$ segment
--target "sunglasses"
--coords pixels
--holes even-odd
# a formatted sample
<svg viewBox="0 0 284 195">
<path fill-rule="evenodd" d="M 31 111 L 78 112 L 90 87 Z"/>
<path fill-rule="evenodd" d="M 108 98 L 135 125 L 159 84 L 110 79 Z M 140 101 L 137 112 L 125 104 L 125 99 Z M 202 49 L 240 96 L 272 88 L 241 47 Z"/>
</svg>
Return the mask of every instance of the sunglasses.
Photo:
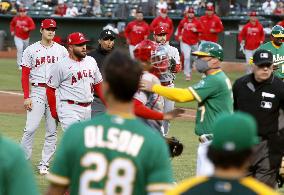
<svg viewBox="0 0 284 195">
<path fill-rule="evenodd" d="M 109 40 L 112 41 L 116 39 L 113 37 L 106 37 L 102 39 L 105 41 Z"/>
</svg>

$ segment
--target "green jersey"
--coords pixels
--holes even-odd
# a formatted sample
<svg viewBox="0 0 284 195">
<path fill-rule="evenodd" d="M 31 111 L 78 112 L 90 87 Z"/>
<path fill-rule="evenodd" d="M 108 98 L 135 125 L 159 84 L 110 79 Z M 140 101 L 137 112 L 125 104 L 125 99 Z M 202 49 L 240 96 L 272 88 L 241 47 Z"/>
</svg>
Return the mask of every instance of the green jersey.
<svg viewBox="0 0 284 195">
<path fill-rule="evenodd" d="M 48 178 L 52 182 L 61 185 L 68 185 L 70 190 L 70 195 L 107 194 L 105 195 L 122 194 L 129 195 L 133 194 L 138 195 L 146 194 L 152 191 L 163 191 L 170 187 L 173 181 L 168 147 L 163 138 L 158 132 L 147 126 L 139 119 L 135 118 L 125 118 L 115 115 L 111 115 L 106 113 L 96 117 L 92 120 L 72 125 L 65 133 L 56 154 L 55 159 Z"/>
<path fill-rule="evenodd" d="M 212 126 L 216 119 L 221 113 L 226 112 L 233 113 L 233 99 L 231 82 L 224 72 L 220 70 L 203 78 L 200 82 L 189 88 L 193 95 L 198 102 L 198 107 L 196 117 L 196 121 L 195 132 L 198 136 L 205 134 L 212 134 Z"/>
<path fill-rule="evenodd" d="M 204 195 L 218 195 L 222 194 L 231 195 L 279 195 L 278 193 L 269 187 L 253 178 L 249 177 L 242 178 L 238 179 L 226 179 L 215 177 L 194 177 L 196 178 L 191 178 L 184 181 L 180 184 L 174 189 L 166 193 L 166 195 Z"/>
<path fill-rule="evenodd" d="M 274 74 L 278 77 L 282 79 L 284 78 L 284 44 L 280 44 L 282 45 L 279 47 L 272 43 L 274 42 L 270 41 L 260 46 L 258 49 L 265 49 L 271 52 L 272 52 L 273 56 L 273 64 L 274 66 L 278 66 L 278 69 L 274 71 Z"/>
<path fill-rule="evenodd" d="M 39 194 L 32 170 L 31 166 L 25 158 L 24 153 L 20 147 L 15 143 L 5 138 L 1 137 L 0 138 L 0 195 L 37 195 Z"/>
</svg>

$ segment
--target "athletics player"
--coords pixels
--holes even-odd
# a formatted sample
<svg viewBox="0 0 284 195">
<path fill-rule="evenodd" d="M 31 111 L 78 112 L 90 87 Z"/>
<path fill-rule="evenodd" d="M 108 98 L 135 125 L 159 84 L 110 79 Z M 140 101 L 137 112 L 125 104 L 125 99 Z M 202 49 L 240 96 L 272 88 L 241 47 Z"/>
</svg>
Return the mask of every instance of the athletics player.
<svg viewBox="0 0 284 195">
<path fill-rule="evenodd" d="M 151 93 L 144 91 L 138 90 L 134 96 L 134 111 L 136 115 L 140 117 L 150 126 L 157 130 L 163 135 L 165 135 L 164 129 L 162 124 L 163 120 L 168 120 L 172 119 L 176 117 L 184 111 L 177 109 L 163 114 L 164 108 L 164 98 L 155 93 Z M 145 40 L 135 46 L 134 53 L 135 59 L 139 60 L 143 67 L 143 72 L 142 79 L 151 80 L 158 84 L 160 84 L 159 78 L 161 74 L 168 72 L 169 60 L 168 54 L 164 46 L 160 46 L 154 42 L 149 40 Z"/>
<path fill-rule="evenodd" d="M 169 58 L 169 63 L 170 63 L 169 67 L 170 71 L 164 71 L 159 77 L 161 84 L 161 85 L 169 87 L 174 87 L 175 74 L 173 74 L 181 71 L 180 58 L 179 54 L 178 49 L 174 47 L 169 45 L 167 42 L 167 37 L 168 31 L 166 27 L 164 26 L 157 26 L 154 30 L 154 40 L 160 45 L 164 46 L 168 54 Z M 164 112 L 169 112 L 173 110 L 174 108 L 174 102 L 169 100 L 166 98 L 164 98 Z M 169 130 L 169 121 L 164 119 L 163 123 L 164 131 L 165 135 L 167 135 Z"/>
<path fill-rule="evenodd" d="M 199 83 L 185 89 L 166 87 L 144 80 L 141 82 L 141 89 L 156 93 L 174 101 L 181 102 L 187 102 L 196 100 L 198 103 L 198 107 L 196 117 L 195 133 L 199 138 L 200 143 L 198 148 L 197 157 L 197 166 L 196 175 L 209 175 L 213 173 L 213 168 L 212 164 L 208 159 L 206 155 L 207 150 L 213 138 L 212 133 L 212 127 L 213 123 L 220 114 L 225 113 L 233 113 L 233 106 L 232 89 L 230 81 L 220 67 L 221 61 L 223 61 L 223 50 L 221 46 L 216 43 L 203 41 L 200 45 L 198 51 L 192 53 L 197 56 L 196 65 L 196 69 L 201 73 L 206 75 Z"/>
<path fill-rule="evenodd" d="M 101 85 L 102 77 L 96 62 L 94 58 L 86 55 L 86 44 L 88 41 L 83 34 L 79 32 L 75 32 L 70 34 L 67 38 L 69 56 L 67 56 L 57 63 L 52 72 L 48 82 L 47 93 L 48 102 L 50 106 L 51 113 L 54 118 L 60 121 L 63 129 L 65 131 L 69 125 L 82 120 L 86 120 L 91 118 L 91 103 L 93 100 L 93 94 L 95 90 L 101 99 L 102 99 Z M 57 105 L 56 103 L 55 90 L 58 90 L 59 101 Z"/>
<path fill-rule="evenodd" d="M 18 13 L 20 13 L 16 16 L 14 16 L 10 24 L 10 31 L 12 36 L 14 36 L 14 40 L 17 50 L 17 64 L 19 69 L 21 69 L 21 65 L 22 55 L 23 51 L 27 48 L 29 44 L 30 32 L 35 29 L 35 25 L 33 20 L 31 17 L 27 16 L 27 12 L 25 8 L 19 8 Z"/>
<path fill-rule="evenodd" d="M 39 41 L 27 47 L 23 54 L 22 63 L 22 87 L 24 94 L 24 106 L 27 111 L 27 118 L 23 136 L 22 139 L 21 144 L 26 154 L 27 159 L 31 158 L 34 134 L 39 125 L 42 118 L 45 114 L 46 129 L 45 140 L 42 152 L 42 159 L 38 167 L 40 174 L 48 174 L 48 164 L 55 150 L 56 146 L 57 127 L 56 122 L 51 115 L 50 110 L 48 106 L 46 94 L 46 84 L 48 80 L 51 69 L 57 61 L 68 55 L 67 50 L 62 46 L 52 41 L 54 37 L 57 26 L 55 21 L 51 19 L 46 19 L 41 22 L 41 27 L 40 31 L 42 35 L 41 41 Z M 31 92 L 30 89 L 30 83 L 31 85 Z"/>
<path fill-rule="evenodd" d="M 162 194 L 167 189 L 171 187 L 172 177 L 172 173 L 167 146 L 163 138 L 140 120 L 136 118 L 132 112 L 133 108 L 132 100 L 134 94 L 137 90 L 142 72 L 141 65 L 120 51 L 113 51 L 106 60 L 104 66 L 104 76 L 103 87 L 104 95 L 107 105 L 107 112 L 96 116 L 91 120 L 73 125 L 66 131 L 57 152 L 51 172 L 47 177 L 51 184 L 47 193 L 49 195 L 56 195 L 63 194 L 69 186 L 71 195 L 104 194 L 123 194 L 127 195 Z"/>
<path fill-rule="evenodd" d="M 253 117 L 248 114 L 237 112 L 238 113 L 224 115 L 218 119 L 214 125 L 213 132 L 214 138 L 207 154 L 208 158 L 215 164 L 215 171 L 213 176 L 207 177 L 198 177 L 187 179 L 180 184 L 174 189 L 166 193 L 166 195 L 199 195 L 222 194 L 231 195 L 235 194 L 242 195 L 279 195 L 274 190 L 262 183 L 250 177 L 245 177 L 248 167 L 249 162 L 253 152 L 253 146 L 258 143 L 257 130 L 256 123 Z"/>
</svg>

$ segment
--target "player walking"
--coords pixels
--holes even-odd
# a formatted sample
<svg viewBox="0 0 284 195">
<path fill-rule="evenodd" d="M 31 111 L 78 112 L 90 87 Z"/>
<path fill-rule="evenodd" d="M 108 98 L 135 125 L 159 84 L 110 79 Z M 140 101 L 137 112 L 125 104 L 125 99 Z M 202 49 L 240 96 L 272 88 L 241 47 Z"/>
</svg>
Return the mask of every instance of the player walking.
<svg viewBox="0 0 284 195">
<path fill-rule="evenodd" d="M 51 183 L 47 195 L 54 195 L 62 194 L 69 186 L 71 195 L 105 194 L 107 195 L 122 194 L 127 195 L 162 194 L 167 189 L 171 187 L 171 182 L 173 181 L 168 149 L 166 144 L 163 138 L 151 128 L 136 118 L 132 112 L 133 108 L 132 101 L 134 93 L 137 91 L 142 71 L 140 64 L 132 60 L 128 55 L 118 51 L 113 51 L 105 61 L 104 72 L 104 93 L 107 104 L 107 113 L 96 116 L 91 120 L 73 125 L 66 131 L 57 152 L 51 172 L 47 177 Z"/>
<path fill-rule="evenodd" d="M 157 26 L 154 31 L 154 39 L 158 44 L 163 46 L 166 50 L 169 57 L 169 61 L 170 67 L 169 66 L 170 71 L 166 71 L 162 72 L 161 73 L 159 77 L 161 84 L 161 85 L 169 87 L 174 87 L 175 74 L 174 73 L 180 72 L 181 68 L 180 62 L 180 58 L 179 54 L 178 49 L 174 47 L 169 45 L 167 42 L 167 37 L 168 31 L 166 27 L 164 26 Z M 166 98 L 164 98 L 164 112 L 169 112 L 173 110 L 174 108 L 174 102 L 169 100 Z M 166 136 L 169 130 L 169 121 L 164 119 L 163 123 L 164 131 L 164 132 Z"/>
<path fill-rule="evenodd" d="M 67 40 L 69 55 L 58 62 L 53 70 L 48 82 L 47 94 L 52 116 L 61 122 L 62 130 L 66 130 L 68 126 L 76 122 L 89 119 L 91 118 L 91 103 L 93 100 L 93 94 L 95 90 L 101 99 L 102 95 L 101 88 L 102 76 L 99 70 L 96 62 L 94 58 L 86 55 L 86 44 L 88 41 L 83 34 L 79 32 L 75 32 L 70 34 L 67 38 Z M 59 101 L 56 105 L 55 90 L 58 90 Z"/>
<path fill-rule="evenodd" d="M 16 16 L 14 16 L 10 24 L 10 31 L 12 36 L 14 36 L 14 40 L 17 50 L 17 60 L 18 68 L 21 69 L 21 65 L 22 55 L 23 51 L 28 47 L 29 43 L 30 32 L 35 29 L 35 25 L 33 20 L 31 17 L 27 16 L 27 12 L 25 8 L 19 8 L 18 12 L 20 13 Z"/>
<path fill-rule="evenodd" d="M 47 101 L 46 92 L 46 84 L 48 80 L 52 66 L 59 60 L 68 55 L 67 50 L 62 46 L 52 41 L 54 37 L 57 26 L 55 21 L 51 19 L 46 19 L 41 22 L 41 27 L 40 31 L 42 35 L 42 39 L 26 48 L 23 54 L 22 63 L 22 87 L 24 94 L 24 106 L 27 111 L 27 118 L 23 136 L 22 139 L 21 144 L 26 154 L 26 158 L 30 159 L 32 152 L 32 147 L 34 134 L 39 125 L 42 118 L 45 114 L 46 128 L 45 140 L 42 152 L 42 159 L 39 166 L 38 166 L 40 174 L 44 174 L 48 173 L 48 165 L 52 156 L 55 151 L 57 131 L 56 130 L 56 121 L 52 118 Z M 31 83 L 31 92 L 29 88 Z"/>
</svg>

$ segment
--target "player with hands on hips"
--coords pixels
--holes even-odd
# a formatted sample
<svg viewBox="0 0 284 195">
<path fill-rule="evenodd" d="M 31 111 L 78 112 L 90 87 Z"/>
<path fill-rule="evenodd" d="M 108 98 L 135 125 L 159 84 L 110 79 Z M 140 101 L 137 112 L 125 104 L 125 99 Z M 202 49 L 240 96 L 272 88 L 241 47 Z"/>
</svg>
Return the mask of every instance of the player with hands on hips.
<svg viewBox="0 0 284 195">
<path fill-rule="evenodd" d="M 136 115 L 142 118 L 145 123 L 157 130 L 163 135 L 165 135 L 164 129 L 162 125 L 162 120 L 170 120 L 180 115 L 184 111 L 180 109 L 176 109 L 167 113 L 163 113 L 164 109 L 164 98 L 156 94 L 138 90 L 134 96 L 134 111 Z M 169 61 L 167 52 L 163 46 L 160 46 L 156 43 L 150 40 L 144 40 L 135 47 L 134 52 L 135 59 L 139 60 L 141 62 L 143 69 L 142 79 L 152 81 L 157 84 L 161 84 L 158 77 L 162 74 L 168 71 Z"/>
<path fill-rule="evenodd" d="M 42 118 L 45 114 L 46 128 L 45 140 L 42 153 L 42 159 L 38 167 L 40 174 L 44 174 L 48 173 L 49 162 L 55 150 L 56 146 L 57 126 L 56 122 L 51 115 L 47 100 L 46 91 L 46 86 L 50 73 L 51 69 L 57 61 L 68 55 L 67 50 L 62 46 L 52 41 L 54 37 L 57 26 L 55 21 L 52 19 L 46 19 L 41 22 L 41 26 L 40 30 L 42 37 L 41 41 L 39 41 L 27 47 L 23 53 L 22 64 L 22 87 L 24 94 L 24 106 L 27 111 L 27 118 L 23 136 L 22 139 L 21 144 L 26 154 L 27 159 L 31 158 L 34 134 L 39 125 Z M 31 85 L 31 92 L 30 89 L 30 83 Z"/>
<path fill-rule="evenodd" d="M 95 60 L 93 57 L 87 56 L 86 49 L 86 44 L 89 40 L 86 39 L 83 33 L 75 32 L 68 35 L 67 40 L 69 56 L 65 57 L 61 61 L 57 63 L 53 70 L 48 82 L 47 93 L 48 102 L 50 106 L 51 113 L 53 117 L 59 120 L 64 131 L 72 124 L 79 121 L 86 120 L 91 118 L 91 104 L 93 97 L 94 90 L 103 101 L 101 88 L 102 76 Z M 55 90 L 58 90 L 59 101 L 57 105 L 56 103 Z"/>
</svg>

